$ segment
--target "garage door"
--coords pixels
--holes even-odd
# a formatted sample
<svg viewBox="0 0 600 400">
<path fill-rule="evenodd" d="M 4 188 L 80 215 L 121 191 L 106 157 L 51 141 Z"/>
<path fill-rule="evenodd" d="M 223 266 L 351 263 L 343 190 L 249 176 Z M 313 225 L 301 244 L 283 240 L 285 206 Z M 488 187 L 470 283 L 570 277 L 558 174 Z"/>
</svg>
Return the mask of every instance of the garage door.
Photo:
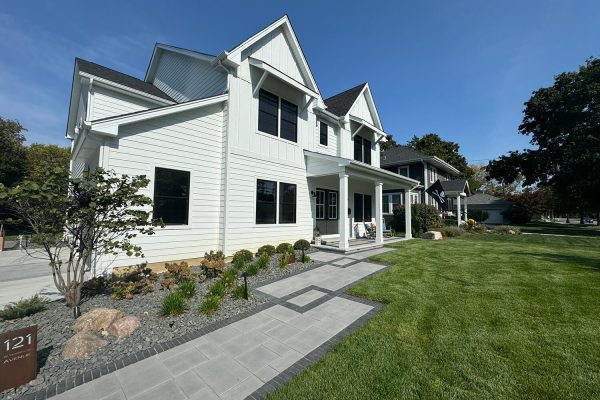
<svg viewBox="0 0 600 400">
<path fill-rule="evenodd" d="M 500 210 L 484 210 L 489 214 L 488 219 L 487 218 L 484 222 L 488 224 L 496 224 L 500 225 L 503 224 L 503 217 Z"/>
</svg>

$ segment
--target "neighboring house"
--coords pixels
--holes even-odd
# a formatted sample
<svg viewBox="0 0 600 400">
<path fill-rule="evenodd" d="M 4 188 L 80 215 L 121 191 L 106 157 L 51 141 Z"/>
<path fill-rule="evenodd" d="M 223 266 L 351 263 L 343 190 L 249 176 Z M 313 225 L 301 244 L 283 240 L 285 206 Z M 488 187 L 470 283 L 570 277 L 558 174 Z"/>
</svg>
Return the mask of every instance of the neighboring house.
<svg viewBox="0 0 600 400">
<path fill-rule="evenodd" d="M 460 178 L 460 171 L 454 167 L 438 157 L 425 155 L 407 146 L 396 146 L 381 152 L 380 159 L 381 168 L 418 181 L 421 187 L 411 192 L 411 204 L 421 203 L 439 207 L 436 201 L 426 193 L 426 189 L 439 179 L 449 200 L 448 210 L 450 215 L 455 215 L 458 206 L 462 209 L 464 218 L 466 201 L 461 205 L 460 199 L 464 199 L 470 195 L 468 184 L 465 178 Z M 404 191 L 385 190 L 383 212 L 387 223 L 393 218 L 393 208 L 398 205 L 404 205 Z"/>
<path fill-rule="evenodd" d="M 469 210 L 473 210 L 484 211 L 488 213 L 488 218 L 482 222 L 488 224 L 496 224 L 500 225 L 509 223 L 508 219 L 501 213 L 511 208 L 514 204 L 513 202 L 483 193 L 477 193 L 469 197 L 468 204 Z"/>
<path fill-rule="evenodd" d="M 87 168 L 101 167 L 125 174 L 145 174 L 151 182 L 145 193 L 154 199 L 153 215 L 167 224 L 154 235 L 135 239 L 143 248 L 148 263 L 202 257 L 206 251 L 219 249 L 230 255 L 241 249 L 257 250 L 258 246 L 313 238 L 315 228 L 345 250 L 349 248 L 349 238 L 364 235 L 364 224 L 381 222 L 383 190 L 402 191 L 409 198 L 418 181 L 379 168 L 379 145 L 386 137 L 368 84 L 363 84 L 327 99 L 323 99 L 288 18 L 284 16 L 230 50 L 215 56 L 161 44 L 156 44 L 145 78 L 141 80 L 84 60 L 76 59 L 68 122 L 67 137 L 72 139 L 72 173 L 76 176 Z M 122 254 L 111 260 L 103 259 L 97 269 L 132 264 L 138 261 Z M 383 242 L 382 230 L 378 228 L 377 243 Z"/>
</svg>

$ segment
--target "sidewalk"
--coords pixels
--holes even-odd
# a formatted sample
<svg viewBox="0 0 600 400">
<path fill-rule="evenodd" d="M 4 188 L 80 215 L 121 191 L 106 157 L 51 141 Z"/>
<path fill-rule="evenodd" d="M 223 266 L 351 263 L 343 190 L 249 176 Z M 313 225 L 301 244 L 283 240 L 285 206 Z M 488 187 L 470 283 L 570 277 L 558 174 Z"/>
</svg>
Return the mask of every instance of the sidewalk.
<svg viewBox="0 0 600 400">
<path fill-rule="evenodd" d="M 311 253 L 312 259 L 325 264 L 255 289 L 269 296 L 273 300 L 253 314 L 175 347 L 92 380 L 56 396 L 56 400 L 85 399 L 167 399 L 171 400 L 198 399 L 230 399 L 261 398 L 325 355 L 331 346 L 363 324 L 380 309 L 381 305 L 342 294 L 347 287 L 387 267 L 363 261 L 369 257 L 392 249 L 378 249 L 347 256 L 323 252 Z"/>
</svg>

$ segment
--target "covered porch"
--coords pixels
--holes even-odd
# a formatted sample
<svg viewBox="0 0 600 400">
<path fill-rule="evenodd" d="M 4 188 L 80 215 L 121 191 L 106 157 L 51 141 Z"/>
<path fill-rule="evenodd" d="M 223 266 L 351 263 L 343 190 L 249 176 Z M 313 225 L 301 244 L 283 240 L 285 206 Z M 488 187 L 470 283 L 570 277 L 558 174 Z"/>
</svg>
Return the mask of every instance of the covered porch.
<svg viewBox="0 0 600 400">
<path fill-rule="evenodd" d="M 406 205 L 405 222 L 406 240 L 411 238 L 411 214 L 410 201 L 411 191 L 420 186 L 418 181 L 357 161 L 305 150 L 308 185 L 311 198 L 311 211 L 313 220 L 314 236 L 318 246 L 319 238 L 323 246 L 330 249 L 333 245 L 338 249 L 345 252 L 353 248 L 369 248 L 383 245 L 385 226 L 383 218 L 383 190 L 394 189 L 403 191 Z"/>
</svg>

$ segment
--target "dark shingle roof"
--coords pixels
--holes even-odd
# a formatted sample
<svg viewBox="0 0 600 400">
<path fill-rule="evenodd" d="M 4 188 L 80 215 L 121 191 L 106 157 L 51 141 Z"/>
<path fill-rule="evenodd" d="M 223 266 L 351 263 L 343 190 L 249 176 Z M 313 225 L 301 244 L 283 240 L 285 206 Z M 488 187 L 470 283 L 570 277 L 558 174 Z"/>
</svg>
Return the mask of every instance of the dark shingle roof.
<svg viewBox="0 0 600 400">
<path fill-rule="evenodd" d="M 504 206 L 508 206 L 513 204 L 513 202 L 493 196 L 488 194 L 482 193 L 477 193 L 469 197 L 468 202 L 469 206 L 474 205 L 491 205 Z"/>
<path fill-rule="evenodd" d="M 324 100 L 324 102 L 327 107 L 326 110 L 338 116 L 343 116 L 347 114 L 362 90 L 367 83 L 363 83 L 355 87 L 347 90 Z"/>
<path fill-rule="evenodd" d="M 429 158 L 429 157 L 409 147 L 405 146 L 396 146 L 383 151 L 380 154 L 380 165 L 384 166 L 396 164 L 404 161 L 418 159 L 422 158 L 425 159 Z"/>
<path fill-rule="evenodd" d="M 445 192 L 462 192 L 466 189 L 465 188 L 467 182 L 466 179 L 454 179 L 456 180 L 441 181 L 441 184 Z"/>
<path fill-rule="evenodd" d="M 76 62 L 81 72 L 84 72 L 131 88 L 169 101 L 175 101 L 171 97 L 150 83 L 144 81 L 134 77 L 114 70 L 89 61 L 78 58 L 76 58 Z"/>
</svg>

